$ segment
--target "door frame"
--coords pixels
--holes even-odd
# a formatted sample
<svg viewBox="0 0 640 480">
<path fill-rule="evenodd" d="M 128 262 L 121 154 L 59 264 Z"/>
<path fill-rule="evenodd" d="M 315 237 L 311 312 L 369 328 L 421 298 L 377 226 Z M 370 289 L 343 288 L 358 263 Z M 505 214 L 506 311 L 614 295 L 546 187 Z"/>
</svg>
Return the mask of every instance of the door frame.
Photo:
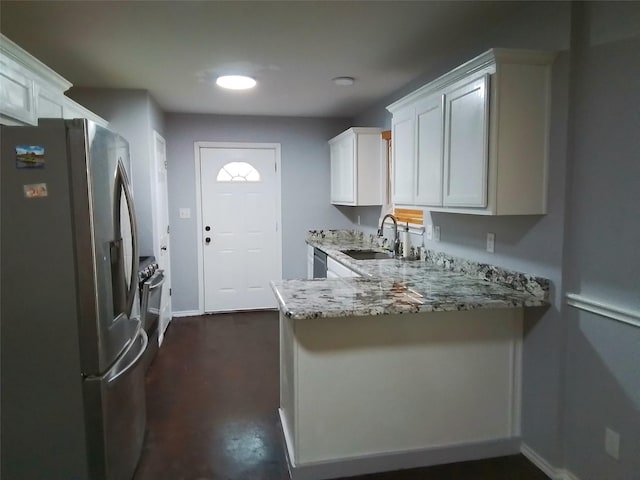
<svg viewBox="0 0 640 480">
<path fill-rule="evenodd" d="M 195 169 L 196 212 L 197 244 L 198 286 L 198 310 L 199 314 L 204 314 L 204 257 L 202 237 L 202 201 L 201 178 L 201 163 L 200 150 L 203 148 L 220 148 L 229 149 L 233 148 L 252 149 L 273 149 L 275 154 L 276 184 L 276 240 L 277 246 L 276 250 L 278 270 L 278 276 L 275 280 L 282 280 L 282 217 L 281 198 L 282 194 L 281 187 L 281 143 L 222 142 L 196 141 L 194 145 Z"/>
<path fill-rule="evenodd" d="M 159 224 L 161 215 L 159 211 L 159 205 L 157 201 L 159 195 L 165 195 L 166 218 L 167 222 L 169 240 L 167 254 L 169 258 L 165 268 L 165 283 L 162 288 L 163 294 L 168 297 L 169 316 L 164 325 L 162 321 L 162 303 L 158 323 L 159 339 L 159 343 L 162 344 L 165 332 L 172 320 L 173 316 L 171 270 L 171 251 L 170 210 L 168 192 L 168 165 L 166 149 L 166 140 L 159 132 L 153 129 L 151 138 L 153 156 L 152 160 L 151 193 L 153 205 L 152 210 L 153 246 L 154 255 L 157 262 L 161 255 L 161 246 L 160 235 L 161 229 Z M 158 167 L 157 143 L 159 140 L 164 146 L 165 192 L 160 192 L 158 182 L 159 176 Z"/>
</svg>

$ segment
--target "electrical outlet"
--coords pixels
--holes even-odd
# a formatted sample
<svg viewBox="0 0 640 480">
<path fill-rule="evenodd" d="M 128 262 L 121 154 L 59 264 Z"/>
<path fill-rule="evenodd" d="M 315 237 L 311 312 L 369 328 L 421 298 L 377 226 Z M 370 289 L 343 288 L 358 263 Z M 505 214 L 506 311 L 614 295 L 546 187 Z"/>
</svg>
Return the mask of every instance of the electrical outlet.
<svg viewBox="0 0 640 480">
<path fill-rule="evenodd" d="M 486 246 L 486 251 L 490 253 L 494 253 L 495 249 L 495 233 L 487 233 Z"/>
<path fill-rule="evenodd" d="M 620 459 L 619 458 L 620 435 L 616 432 L 609 428 L 605 428 L 605 452 L 616 460 Z"/>
<path fill-rule="evenodd" d="M 426 227 L 426 236 L 427 240 L 432 240 L 433 238 L 433 228 L 432 224 L 428 224 Z"/>
<path fill-rule="evenodd" d="M 179 211 L 179 217 L 183 219 L 186 219 L 191 218 L 191 212 L 190 208 L 180 208 Z"/>
<path fill-rule="evenodd" d="M 440 242 L 440 237 L 441 239 L 440 232 L 440 227 L 438 226 L 434 226 L 433 229 L 433 237 L 435 242 Z"/>
</svg>

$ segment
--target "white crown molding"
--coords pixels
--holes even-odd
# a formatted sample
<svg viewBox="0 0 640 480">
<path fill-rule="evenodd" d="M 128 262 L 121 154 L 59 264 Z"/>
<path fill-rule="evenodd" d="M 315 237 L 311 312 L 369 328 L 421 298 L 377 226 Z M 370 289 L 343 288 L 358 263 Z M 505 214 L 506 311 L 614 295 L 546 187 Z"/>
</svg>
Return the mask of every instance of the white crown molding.
<svg viewBox="0 0 640 480">
<path fill-rule="evenodd" d="M 499 64 L 527 62 L 525 63 L 542 65 L 549 64 L 554 60 L 556 52 L 497 48 L 493 48 L 483 53 L 437 78 L 386 107 L 389 112 L 394 113 L 418 99 L 434 92 L 439 91 L 460 80 L 473 74 L 487 73 L 494 74 Z"/>
<path fill-rule="evenodd" d="M 3 55 L 31 71 L 34 72 L 54 88 L 64 92 L 68 90 L 73 84 L 67 80 L 49 67 L 23 49 L 5 36 L 0 33 L 0 50 Z"/>
<path fill-rule="evenodd" d="M 566 293 L 567 304 L 573 307 L 630 325 L 640 327 L 640 311 L 620 307 L 598 299 L 598 300 L 587 296 L 574 293 Z"/>
</svg>

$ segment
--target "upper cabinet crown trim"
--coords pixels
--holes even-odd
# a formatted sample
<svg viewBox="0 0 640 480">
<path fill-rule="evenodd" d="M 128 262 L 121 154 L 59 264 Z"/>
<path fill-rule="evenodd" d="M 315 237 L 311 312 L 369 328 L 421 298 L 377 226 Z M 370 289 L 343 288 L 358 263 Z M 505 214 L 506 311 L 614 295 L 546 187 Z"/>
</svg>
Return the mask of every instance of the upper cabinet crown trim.
<svg viewBox="0 0 640 480">
<path fill-rule="evenodd" d="M 493 48 L 428 83 L 386 107 L 389 112 L 393 113 L 411 104 L 421 97 L 443 89 L 466 77 L 482 71 L 486 71 L 486 73 L 495 73 L 497 64 L 520 63 L 543 65 L 551 64 L 556 56 L 556 52 L 549 52 L 530 50 L 507 49 L 501 48 Z"/>
<path fill-rule="evenodd" d="M 70 88 L 73 84 L 36 58 L 31 55 L 19 46 L 2 34 L 0 34 L 0 52 L 6 57 L 25 67 L 39 76 L 52 87 L 63 92 Z"/>
<path fill-rule="evenodd" d="M 108 122 L 63 94 L 73 85 L 60 75 L 0 33 L 0 123 L 10 125 L 36 125 L 39 118 L 87 118 L 102 126 L 107 126 Z"/>
<path fill-rule="evenodd" d="M 329 140 L 329 144 L 335 143 L 335 142 L 340 140 L 348 136 L 362 134 L 381 134 L 382 129 L 375 127 L 352 127 Z"/>
</svg>

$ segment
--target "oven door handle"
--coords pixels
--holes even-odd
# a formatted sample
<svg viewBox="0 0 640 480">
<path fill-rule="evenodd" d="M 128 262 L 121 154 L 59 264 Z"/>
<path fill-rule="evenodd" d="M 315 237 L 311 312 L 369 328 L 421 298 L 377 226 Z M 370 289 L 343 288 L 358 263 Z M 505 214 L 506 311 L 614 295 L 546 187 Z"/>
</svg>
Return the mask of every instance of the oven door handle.
<svg viewBox="0 0 640 480">
<path fill-rule="evenodd" d="M 150 280 L 148 286 L 148 290 L 150 291 L 155 289 L 163 285 L 165 281 L 165 278 L 163 270 L 159 270 Z"/>
</svg>

